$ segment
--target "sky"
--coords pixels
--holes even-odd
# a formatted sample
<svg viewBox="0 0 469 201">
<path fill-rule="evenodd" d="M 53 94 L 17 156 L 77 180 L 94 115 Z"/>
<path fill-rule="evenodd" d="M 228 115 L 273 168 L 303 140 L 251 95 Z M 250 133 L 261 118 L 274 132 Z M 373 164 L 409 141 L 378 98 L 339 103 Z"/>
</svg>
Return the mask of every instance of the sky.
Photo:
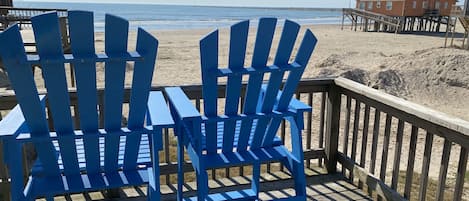
<svg viewBox="0 0 469 201">
<path fill-rule="evenodd" d="M 349 7 L 351 4 L 353 8 L 355 4 L 355 0 L 15 0 L 13 1 L 36 2 L 83 2 L 106 3 L 133 3 L 152 4 L 189 5 L 212 6 L 235 6 L 258 7 L 304 7 L 327 8 L 338 8 Z"/>
</svg>

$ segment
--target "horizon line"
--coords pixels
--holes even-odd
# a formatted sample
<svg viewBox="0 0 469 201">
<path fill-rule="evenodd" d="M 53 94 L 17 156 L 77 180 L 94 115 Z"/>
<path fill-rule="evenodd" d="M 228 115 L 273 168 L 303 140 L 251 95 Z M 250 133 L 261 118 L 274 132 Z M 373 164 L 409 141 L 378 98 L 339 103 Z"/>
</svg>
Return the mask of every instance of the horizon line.
<svg viewBox="0 0 469 201">
<path fill-rule="evenodd" d="M 97 2 L 89 0 L 82 1 L 78 2 L 73 1 L 71 2 L 67 2 L 59 0 L 38 0 L 40 1 L 32 0 L 17 0 L 14 2 L 21 2 L 44 3 L 62 3 L 89 4 L 112 4 L 135 5 L 157 5 L 180 6 L 189 6 L 198 7 L 233 8 L 251 8 L 256 9 L 260 8 L 275 9 L 281 9 L 304 10 L 316 9 L 327 10 L 339 10 L 343 8 L 349 8 L 347 7 L 318 7 L 294 6 L 290 7 L 280 6 L 269 6 L 271 7 L 263 6 L 258 6 L 250 5 L 252 6 L 218 5 L 209 5 L 185 4 L 163 3 L 141 2 L 136 2 L 132 3 L 128 2 Z"/>
</svg>

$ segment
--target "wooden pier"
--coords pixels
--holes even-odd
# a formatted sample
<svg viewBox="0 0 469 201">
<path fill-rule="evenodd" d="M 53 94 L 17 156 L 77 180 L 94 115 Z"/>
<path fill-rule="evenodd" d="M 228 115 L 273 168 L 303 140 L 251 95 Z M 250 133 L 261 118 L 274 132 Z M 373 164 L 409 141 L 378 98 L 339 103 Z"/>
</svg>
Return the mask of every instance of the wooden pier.
<svg viewBox="0 0 469 201">
<path fill-rule="evenodd" d="M 448 16 L 441 16 L 437 10 L 427 10 L 423 16 L 390 16 L 372 12 L 364 10 L 349 8 L 344 8 L 343 11 L 342 25 L 342 29 L 343 29 L 345 18 L 349 18 L 351 21 L 351 29 L 356 31 L 358 29 L 364 31 L 389 32 L 399 33 L 402 32 L 441 32 L 441 25 L 452 25 L 449 23 L 450 17 Z"/>
<path fill-rule="evenodd" d="M 393 17 L 372 12 L 368 11 L 350 8 L 344 8 L 343 11 L 342 26 L 342 30 L 344 26 L 344 22 L 346 17 L 350 19 L 352 23 L 351 26 L 351 30 L 355 30 L 360 29 L 364 31 L 391 32 L 398 33 L 401 25 L 401 21 Z"/>
<path fill-rule="evenodd" d="M 465 13 L 463 13 L 463 8 L 461 7 L 455 7 L 452 11 L 449 20 L 454 26 L 450 27 L 447 28 L 446 32 L 445 43 L 444 47 L 450 46 L 454 46 L 454 41 L 456 30 L 456 24 L 459 22 L 463 28 L 464 32 L 463 35 L 461 48 L 469 50 L 469 16 L 465 15 Z M 448 43 L 448 39 L 451 38 L 449 45 Z"/>
</svg>

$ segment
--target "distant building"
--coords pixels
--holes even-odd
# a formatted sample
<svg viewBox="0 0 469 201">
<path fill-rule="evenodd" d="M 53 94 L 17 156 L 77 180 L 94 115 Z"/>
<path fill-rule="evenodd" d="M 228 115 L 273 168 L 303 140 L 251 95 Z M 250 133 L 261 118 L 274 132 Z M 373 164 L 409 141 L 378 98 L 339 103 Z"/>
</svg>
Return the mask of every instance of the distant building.
<svg viewBox="0 0 469 201">
<path fill-rule="evenodd" d="M 456 0 L 357 0 L 357 9 L 365 10 L 386 15 L 391 16 L 422 16 L 426 14 L 436 15 L 441 16 L 450 16 L 452 6 L 455 4 Z M 466 8 L 468 7 L 468 3 L 466 0 Z"/>
</svg>

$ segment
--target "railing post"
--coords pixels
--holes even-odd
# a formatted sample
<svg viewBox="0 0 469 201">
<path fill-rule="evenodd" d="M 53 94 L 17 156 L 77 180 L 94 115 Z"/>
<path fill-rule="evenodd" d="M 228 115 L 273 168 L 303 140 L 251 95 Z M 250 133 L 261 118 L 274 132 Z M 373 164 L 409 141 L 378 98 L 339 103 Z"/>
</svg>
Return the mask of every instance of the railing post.
<svg viewBox="0 0 469 201">
<path fill-rule="evenodd" d="M 337 170 L 337 161 L 339 133 L 340 115 L 341 95 L 340 95 L 338 87 L 332 84 L 329 89 L 327 98 L 326 103 L 326 120 L 325 151 L 326 157 L 325 162 L 328 173 L 335 173 Z"/>
</svg>

